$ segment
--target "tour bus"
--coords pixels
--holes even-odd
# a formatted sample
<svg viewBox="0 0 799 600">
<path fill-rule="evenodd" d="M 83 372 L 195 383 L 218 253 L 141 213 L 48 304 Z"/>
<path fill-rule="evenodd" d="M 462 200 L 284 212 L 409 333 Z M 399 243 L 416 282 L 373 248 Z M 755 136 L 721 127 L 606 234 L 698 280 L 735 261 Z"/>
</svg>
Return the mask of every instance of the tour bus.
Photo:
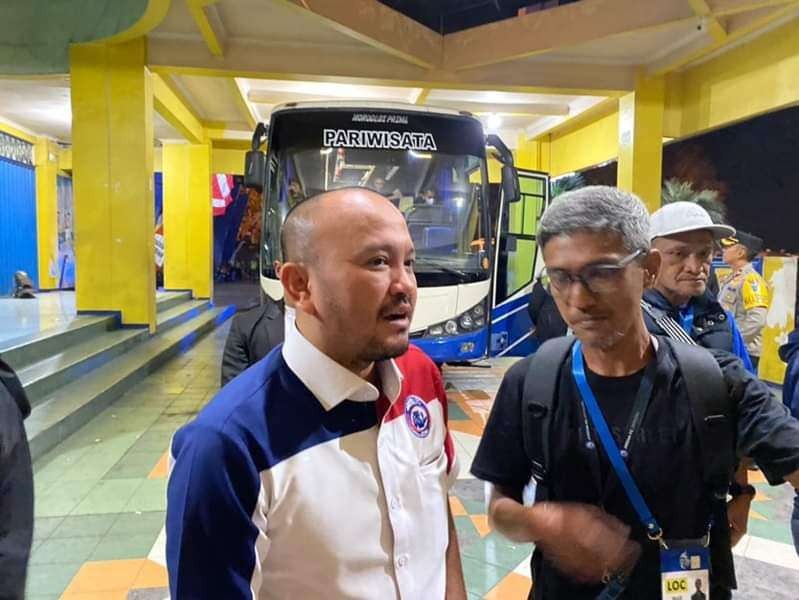
<svg viewBox="0 0 799 600">
<path fill-rule="evenodd" d="M 352 186 L 364 186 L 382 194 L 404 214 L 415 248 L 418 297 L 411 327 L 411 340 L 438 363 L 470 363 L 490 356 L 527 354 L 534 350 L 528 306 L 534 278 L 540 267 L 535 235 L 539 218 L 548 201 L 549 183 L 547 174 L 513 168 L 513 155 L 497 135 L 485 135 L 480 120 L 466 112 L 413 105 L 360 102 L 296 102 L 274 108 L 268 127 L 258 123 L 245 164 L 245 185 L 262 190 L 261 291 L 277 300 L 284 294 L 272 264 L 281 258 L 279 233 L 287 213 L 295 204 L 323 191 Z"/>
</svg>

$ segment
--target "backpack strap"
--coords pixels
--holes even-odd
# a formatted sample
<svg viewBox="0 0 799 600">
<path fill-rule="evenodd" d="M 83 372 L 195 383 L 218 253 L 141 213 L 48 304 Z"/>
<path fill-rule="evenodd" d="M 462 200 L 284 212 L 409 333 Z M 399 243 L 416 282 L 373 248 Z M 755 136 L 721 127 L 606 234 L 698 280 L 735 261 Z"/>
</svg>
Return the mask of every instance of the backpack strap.
<svg viewBox="0 0 799 600">
<path fill-rule="evenodd" d="M 545 342 L 532 357 L 529 368 L 524 380 L 521 408 L 522 414 L 524 449 L 532 464 L 533 476 L 537 484 L 536 499 L 541 500 L 546 499 L 546 485 L 548 476 L 550 428 L 554 402 L 560 371 L 575 340 L 573 336 L 553 338 Z"/>
<path fill-rule="evenodd" d="M 712 354 L 705 349 L 680 343 L 667 339 L 682 373 L 691 406 L 693 425 L 698 434 L 703 470 L 703 480 L 718 498 L 725 498 L 735 467 L 735 452 L 732 401 L 721 369 Z"/>
<path fill-rule="evenodd" d="M 657 308 L 645 300 L 641 298 L 641 306 L 645 313 L 650 316 L 655 323 L 663 331 L 665 335 L 674 340 L 679 341 L 685 344 L 697 346 L 697 344 L 675 319 L 672 318 L 668 313 Z"/>
</svg>

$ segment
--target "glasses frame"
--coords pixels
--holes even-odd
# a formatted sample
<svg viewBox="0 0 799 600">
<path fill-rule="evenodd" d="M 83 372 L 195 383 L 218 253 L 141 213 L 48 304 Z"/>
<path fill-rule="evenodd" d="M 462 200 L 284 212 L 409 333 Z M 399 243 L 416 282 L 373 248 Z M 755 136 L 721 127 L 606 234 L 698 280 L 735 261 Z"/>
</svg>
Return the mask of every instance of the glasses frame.
<svg viewBox="0 0 799 600">
<path fill-rule="evenodd" d="M 567 271 L 556 270 L 556 273 L 562 273 L 568 277 L 568 283 L 563 287 L 559 286 L 552 277 L 550 269 L 546 272 L 549 277 L 549 288 L 554 292 L 560 294 L 568 293 L 576 282 L 580 282 L 589 292 L 595 295 L 600 295 L 606 292 L 593 289 L 591 285 L 582 272 L 586 269 L 597 269 L 618 272 L 622 271 L 639 257 L 645 253 L 644 249 L 639 249 L 634 252 L 622 258 L 617 262 L 613 264 L 590 265 L 582 269 L 577 273 L 571 273 Z"/>
</svg>

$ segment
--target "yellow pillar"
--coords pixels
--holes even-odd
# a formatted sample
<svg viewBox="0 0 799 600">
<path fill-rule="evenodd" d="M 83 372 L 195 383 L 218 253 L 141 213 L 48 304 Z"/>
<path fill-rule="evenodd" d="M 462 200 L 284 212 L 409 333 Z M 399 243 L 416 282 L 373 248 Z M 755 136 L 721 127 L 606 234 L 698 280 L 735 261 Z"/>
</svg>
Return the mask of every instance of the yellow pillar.
<svg viewBox="0 0 799 600">
<path fill-rule="evenodd" d="M 523 133 L 519 136 L 517 145 L 515 166 L 525 169 L 540 171 L 548 173 L 550 170 L 550 139 L 549 135 L 540 138 L 530 139 Z"/>
<path fill-rule="evenodd" d="M 79 311 L 119 311 L 125 325 L 146 325 L 154 332 L 156 320 L 154 246 L 153 151 L 153 100 L 150 75 L 146 67 L 146 43 L 142 37 L 128 42 L 113 45 L 97 44 L 74 45 L 70 49 L 73 152 L 73 187 L 75 216 L 76 302 Z"/>
<path fill-rule="evenodd" d="M 213 224 L 211 178 L 211 144 L 166 143 L 163 147 L 163 170 L 164 192 L 163 213 L 164 235 L 164 288 L 190 290 L 195 298 L 211 298 L 213 293 Z"/>
<path fill-rule="evenodd" d="M 651 212 L 660 207 L 661 202 L 662 146 L 665 85 L 661 77 L 649 79 L 640 78 L 637 82 L 635 91 L 622 97 L 619 103 L 619 153 L 617 187 L 636 194 L 643 200 Z"/>
<path fill-rule="evenodd" d="M 59 154 L 57 144 L 45 137 L 37 137 L 35 144 L 35 162 L 37 241 L 38 269 L 38 288 L 43 289 L 56 289 L 58 282 L 59 258 L 58 254 L 57 189 L 58 158 Z"/>
</svg>

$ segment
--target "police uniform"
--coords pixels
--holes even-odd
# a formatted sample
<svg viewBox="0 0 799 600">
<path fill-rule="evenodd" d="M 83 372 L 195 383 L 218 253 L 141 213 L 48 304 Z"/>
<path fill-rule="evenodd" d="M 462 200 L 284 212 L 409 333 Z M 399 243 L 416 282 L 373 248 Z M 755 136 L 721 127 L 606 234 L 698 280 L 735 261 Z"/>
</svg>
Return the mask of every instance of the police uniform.
<svg viewBox="0 0 799 600">
<path fill-rule="evenodd" d="M 454 449 L 447 427 L 447 399 L 437 367 L 422 351 L 412 346 L 401 358 L 376 363 L 383 393 L 326 356 L 291 326 L 286 330 L 286 342 L 228 384 L 193 422 L 177 431 L 171 444 L 166 527 L 170 590 L 172 598 L 279 599 L 368 598 L 421 600 L 444 598 L 446 585 L 446 553 L 449 542 L 447 489 L 456 475 Z"/>
<path fill-rule="evenodd" d="M 725 501 L 716 497 L 703 482 L 700 440 L 692 421 L 691 407 L 682 373 L 665 339 L 656 336 L 655 370 L 651 401 L 630 444 L 627 465 L 647 504 L 668 538 L 697 539 L 705 535 L 710 524 L 711 598 L 715 600 L 730 598 L 730 590 L 736 587 Z M 549 426 L 550 453 L 546 492 L 547 501 L 584 503 L 598 506 L 631 527 L 630 537 L 641 544 L 642 552 L 621 598 L 628 600 L 661 598 L 659 546 L 649 538 L 604 452 L 591 442 L 585 429 L 580 397 L 572 373 L 572 361 L 569 355 L 561 366 Z M 774 400 L 767 387 L 744 369 L 740 361 L 727 353 L 711 350 L 723 372 L 725 382 L 736 405 L 736 453 L 754 458 L 771 485 L 782 484 L 785 476 L 799 469 L 799 424 L 789 416 L 784 406 Z M 534 418 L 522 409 L 525 380 L 533 356 L 518 361 L 504 376 L 471 469 L 477 478 L 518 491 L 530 482 L 534 469 L 524 445 L 524 419 Z M 643 378 L 643 370 L 625 377 L 603 377 L 586 369 L 587 378 L 618 446 L 623 443 L 635 395 Z M 603 584 L 583 585 L 562 574 L 536 548 L 531 565 L 534 584 L 531 597 L 537 600 L 594 600 L 603 589 Z M 538 352 L 547 352 L 546 343 Z M 598 436 L 592 426 L 593 440 Z"/>
<path fill-rule="evenodd" d="M 733 315 L 746 342 L 747 349 L 752 357 L 759 358 L 762 351 L 762 333 L 770 301 L 770 296 L 768 285 L 761 275 L 756 271 L 750 262 L 733 272 L 720 282 L 719 303 Z"/>
</svg>

